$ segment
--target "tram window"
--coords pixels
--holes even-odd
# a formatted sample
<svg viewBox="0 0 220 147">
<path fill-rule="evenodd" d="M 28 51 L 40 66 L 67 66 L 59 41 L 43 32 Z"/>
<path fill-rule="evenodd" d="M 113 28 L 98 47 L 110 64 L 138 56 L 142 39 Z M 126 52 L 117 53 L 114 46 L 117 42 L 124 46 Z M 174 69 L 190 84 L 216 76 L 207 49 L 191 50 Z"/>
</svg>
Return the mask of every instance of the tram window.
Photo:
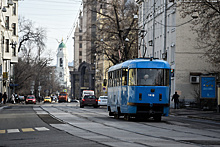
<svg viewBox="0 0 220 147">
<path fill-rule="evenodd" d="M 128 69 L 122 69 L 122 86 L 128 85 L 127 84 L 127 77 Z"/>
<path fill-rule="evenodd" d="M 117 86 L 117 71 L 114 71 L 115 75 L 114 82 L 115 80 L 115 86 Z"/>
<path fill-rule="evenodd" d="M 114 84 L 116 83 L 115 80 L 115 71 L 112 72 L 113 76 L 113 81 L 112 85 L 113 87 L 117 85 Z"/>
<path fill-rule="evenodd" d="M 107 73 L 109 74 L 108 77 L 109 78 L 108 81 L 108 86 L 111 87 L 112 87 L 112 72 Z"/>
<path fill-rule="evenodd" d="M 136 69 L 129 69 L 129 86 L 132 86 L 137 85 L 137 77 L 136 79 L 137 76 Z"/>
<path fill-rule="evenodd" d="M 168 83 L 166 82 L 170 80 L 168 79 L 170 78 L 167 78 L 167 75 L 165 75 L 168 70 L 162 69 L 137 69 L 137 84 L 141 86 L 149 85 L 154 86 L 165 86 L 169 85 L 169 81 Z M 169 74 L 168 76 L 169 77 Z"/>
<path fill-rule="evenodd" d="M 119 71 L 119 86 L 121 86 L 121 76 L 122 78 L 121 73 L 121 68 Z"/>
<path fill-rule="evenodd" d="M 120 86 L 120 70 L 116 70 L 115 73 L 116 71 L 116 86 Z"/>
<path fill-rule="evenodd" d="M 111 87 L 114 87 L 114 71 L 110 72 L 112 73 L 112 82 L 111 85 L 112 83 Z"/>
<path fill-rule="evenodd" d="M 165 76 L 164 75 L 165 80 L 164 78 L 165 83 L 164 84 L 168 86 L 169 84 L 169 78 L 170 80 L 169 75 L 169 70 L 165 70 L 164 72 Z"/>
</svg>

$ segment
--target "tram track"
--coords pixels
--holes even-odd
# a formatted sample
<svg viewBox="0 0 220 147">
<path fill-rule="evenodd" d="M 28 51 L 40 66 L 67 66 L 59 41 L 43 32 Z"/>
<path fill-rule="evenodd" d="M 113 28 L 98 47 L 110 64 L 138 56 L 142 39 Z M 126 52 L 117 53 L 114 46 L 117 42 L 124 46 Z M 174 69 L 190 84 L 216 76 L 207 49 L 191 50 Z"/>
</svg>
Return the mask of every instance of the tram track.
<svg viewBox="0 0 220 147">
<path fill-rule="evenodd" d="M 79 117 L 88 121 L 99 124 L 104 125 L 102 126 L 113 128 L 122 131 L 126 131 L 126 132 L 144 136 L 147 137 L 151 137 L 157 139 L 162 139 L 179 143 L 190 144 L 197 145 L 195 146 L 200 146 L 202 145 L 198 143 L 194 143 L 183 140 L 176 140 L 168 137 L 164 137 L 152 135 L 146 134 L 140 132 L 134 131 L 119 127 L 110 125 L 105 123 L 101 123 L 103 122 L 98 120 L 97 119 L 101 115 L 106 117 L 108 115 L 101 114 L 95 111 L 93 111 L 91 112 L 92 109 L 87 109 L 89 110 L 84 109 L 74 109 L 76 108 L 71 109 L 71 107 L 67 111 L 66 107 L 64 108 L 53 106 L 55 108 L 63 112 L 68 113 L 77 117 Z M 201 134 L 185 131 L 180 131 L 176 129 L 170 129 L 173 127 L 167 128 L 166 128 L 149 124 L 149 122 L 148 121 L 146 125 L 146 122 L 134 122 L 134 123 L 150 127 L 148 126 L 158 129 L 162 129 L 168 131 L 174 131 L 178 133 L 183 133 L 193 135 L 201 135 L 205 137 L 212 137 L 213 139 L 213 136 L 212 136 Z M 103 134 L 93 131 L 83 128 L 77 126 L 67 122 L 65 122 L 72 126 L 83 130 L 88 131 L 95 134 L 105 136 L 115 140 L 126 142 L 128 142 L 127 140 L 119 139 L 121 138 L 116 138 L 112 136 L 105 134 Z M 149 145 L 144 144 L 137 142 L 131 142 L 138 145 L 149 146 Z M 85 114 L 89 114 L 90 117 L 84 116 L 80 114 L 84 114 L 82 111 L 86 112 Z M 168 125 L 173 125 L 166 122 L 164 122 Z M 219 139 L 217 136 L 216 139 Z M 74 112 L 72 111 L 73 109 L 74 111 Z M 92 119 L 95 118 L 97 118 L 96 119 Z M 122 119 L 117 119 L 120 120 Z M 75 111 L 77 110 L 77 112 Z M 164 123 L 163 121 L 162 123 Z M 78 111 L 79 110 L 81 111 Z"/>
</svg>

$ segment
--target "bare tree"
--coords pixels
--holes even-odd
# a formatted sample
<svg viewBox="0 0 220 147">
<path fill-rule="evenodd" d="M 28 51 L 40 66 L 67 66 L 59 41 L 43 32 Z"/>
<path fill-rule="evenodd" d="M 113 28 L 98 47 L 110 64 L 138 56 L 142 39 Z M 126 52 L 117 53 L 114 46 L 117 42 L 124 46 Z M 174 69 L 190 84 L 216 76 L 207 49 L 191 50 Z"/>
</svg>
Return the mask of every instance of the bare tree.
<svg viewBox="0 0 220 147">
<path fill-rule="evenodd" d="M 180 7 L 181 16 L 184 18 L 188 16 L 192 16 L 195 17 L 195 14 L 198 14 L 198 18 L 193 20 L 192 22 L 193 26 L 192 25 L 192 30 L 196 32 L 198 36 L 197 40 L 198 42 L 198 48 L 203 49 L 205 49 L 205 56 L 209 58 L 207 59 L 212 62 L 214 65 L 218 65 L 219 67 L 220 61 L 220 1 L 218 0 L 194 0 L 196 1 L 186 2 L 182 2 L 178 3 L 179 9 Z"/>
<path fill-rule="evenodd" d="M 31 87 L 31 83 L 35 82 L 34 91 L 36 96 L 38 91 L 38 85 L 42 87 L 41 91 L 43 94 L 46 90 L 50 90 L 52 86 L 54 91 L 60 90 L 58 85 L 58 81 L 54 78 L 55 76 L 54 74 L 55 72 L 53 68 L 49 66 L 49 65 L 52 60 L 51 58 L 45 57 L 40 57 L 43 52 L 45 48 L 45 42 L 46 34 L 45 30 L 39 27 L 35 27 L 32 22 L 32 21 L 24 19 L 25 18 L 20 18 L 19 21 L 19 44 L 20 56 L 18 60 L 18 62 L 14 67 L 14 75 L 15 77 L 14 82 L 20 85 L 16 88 L 16 92 L 23 94 L 29 94 L 30 92 Z"/>
<path fill-rule="evenodd" d="M 19 53 L 21 49 L 25 49 L 28 44 L 30 45 L 31 44 L 35 47 L 37 48 L 37 54 L 39 55 L 36 57 L 40 59 L 40 57 L 45 48 L 46 34 L 46 32 L 44 28 L 39 27 L 35 27 L 33 22 L 30 20 L 23 17 L 19 17 L 18 24 L 19 22 L 19 31 L 18 29 L 19 36 L 19 40 L 18 51 Z"/>
<path fill-rule="evenodd" d="M 137 39 L 138 37 L 137 20 L 134 16 L 138 14 L 138 7 L 134 1 L 120 0 L 110 0 L 108 1 L 100 0 L 88 1 L 86 2 L 91 4 L 96 3 L 98 9 L 91 9 L 92 12 L 96 12 L 97 16 L 97 20 L 96 23 L 90 26 L 96 26 L 96 36 L 92 37 L 95 39 L 96 48 L 94 48 L 96 53 L 101 53 L 105 54 L 108 59 L 112 64 L 116 64 L 132 58 L 137 57 Z"/>
</svg>

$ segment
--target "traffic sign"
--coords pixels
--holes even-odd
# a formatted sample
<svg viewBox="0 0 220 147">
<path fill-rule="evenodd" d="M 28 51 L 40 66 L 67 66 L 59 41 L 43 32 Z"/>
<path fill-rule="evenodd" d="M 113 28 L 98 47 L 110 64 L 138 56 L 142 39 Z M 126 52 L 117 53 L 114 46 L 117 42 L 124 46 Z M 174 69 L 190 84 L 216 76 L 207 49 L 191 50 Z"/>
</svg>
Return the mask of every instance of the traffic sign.
<svg viewBox="0 0 220 147">
<path fill-rule="evenodd" d="M 19 84 L 9 84 L 10 88 L 11 87 L 19 86 Z"/>
</svg>

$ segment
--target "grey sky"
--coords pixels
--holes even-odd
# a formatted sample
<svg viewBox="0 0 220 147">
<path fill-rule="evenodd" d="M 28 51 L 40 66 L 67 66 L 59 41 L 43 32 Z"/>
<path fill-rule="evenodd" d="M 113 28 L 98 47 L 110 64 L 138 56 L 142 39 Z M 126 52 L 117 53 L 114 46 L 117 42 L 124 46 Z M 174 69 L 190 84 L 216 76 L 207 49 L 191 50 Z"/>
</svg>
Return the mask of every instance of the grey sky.
<svg viewBox="0 0 220 147">
<path fill-rule="evenodd" d="M 53 55 L 54 60 L 52 64 L 55 65 L 56 63 L 56 52 L 59 44 L 58 41 L 62 41 L 62 37 L 67 47 L 69 56 L 69 62 L 72 62 L 73 58 L 73 38 L 72 40 L 73 34 L 73 28 L 76 24 L 79 11 L 79 10 L 81 6 L 81 0 L 20 0 L 18 6 L 18 11 L 19 15 L 31 20 L 34 22 L 36 26 L 40 26 L 46 29 L 47 33 L 47 43 L 46 41 L 47 49 L 45 53 L 45 54 L 49 54 Z"/>
</svg>

